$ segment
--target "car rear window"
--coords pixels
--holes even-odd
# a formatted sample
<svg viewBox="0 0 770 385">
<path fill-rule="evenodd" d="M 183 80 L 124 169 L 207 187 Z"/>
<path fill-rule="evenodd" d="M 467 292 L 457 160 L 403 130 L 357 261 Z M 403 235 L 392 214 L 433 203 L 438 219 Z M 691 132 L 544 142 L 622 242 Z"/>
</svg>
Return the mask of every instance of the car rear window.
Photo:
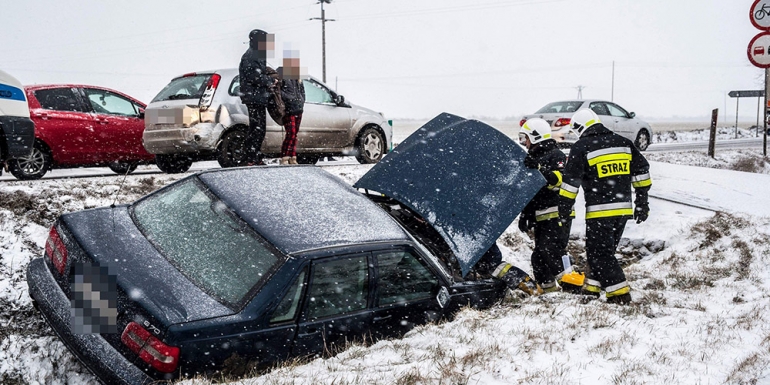
<svg viewBox="0 0 770 385">
<path fill-rule="evenodd" d="M 152 101 L 153 102 L 184 99 L 200 99 L 205 90 L 205 86 L 212 74 L 199 74 L 195 75 L 188 75 L 174 79 L 165 87 L 158 94 Z"/>
<path fill-rule="evenodd" d="M 543 107 L 535 113 L 537 114 L 552 113 L 567 113 L 576 112 L 580 107 L 584 103 L 581 101 L 570 101 L 566 102 L 557 102 L 551 103 Z"/>
<path fill-rule="evenodd" d="M 234 306 L 241 303 L 252 289 L 259 284 L 280 259 L 252 229 L 196 180 L 192 178 L 149 196 L 133 205 L 133 216 L 143 233 L 176 268 L 201 289 L 225 304 Z"/>
</svg>

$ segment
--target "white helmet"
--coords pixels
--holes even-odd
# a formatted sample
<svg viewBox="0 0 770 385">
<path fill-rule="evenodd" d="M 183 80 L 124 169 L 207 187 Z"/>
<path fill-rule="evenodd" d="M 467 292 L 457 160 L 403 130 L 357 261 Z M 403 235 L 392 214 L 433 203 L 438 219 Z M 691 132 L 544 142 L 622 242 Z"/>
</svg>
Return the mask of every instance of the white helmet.
<svg viewBox="0 0 770 385">
<path fill-rule="evenodd" d="M 519 132 L 520 138 L 520 142 L 523 140 L 522 135 L 526 135 L 530 139 L 531 144 L 535 144 L 551 138 L 551 126 L 544 119 L 538 118 L 533 118 L 526 121 L 521 128 Z"/>
<path fill-rule="evenodd" d="M 575 132 L 578 137 L 582 135 L 585 130 L 593 125 L 601 122 L 597 114 L 593 110 L 589 109 L 580 109 L 571 117 L 570 127 L 573 132 Z"/>
</svg>

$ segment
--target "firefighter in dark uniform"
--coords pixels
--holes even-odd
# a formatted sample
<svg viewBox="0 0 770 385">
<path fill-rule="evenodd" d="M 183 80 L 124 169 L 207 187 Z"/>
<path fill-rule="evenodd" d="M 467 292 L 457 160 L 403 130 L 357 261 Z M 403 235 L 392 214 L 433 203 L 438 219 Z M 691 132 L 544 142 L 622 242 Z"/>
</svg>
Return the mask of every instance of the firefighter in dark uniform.
<svg viewBox="0 0 770 385">
<path fill-rule="evenodd" d="M 624 272 L 614 255 L 627 221 L 633 218 L 639 223 L 645 221 L 649 215 L 648 192 L 651 186 L 649 164 L 631 140 L 614 133 L 603 125 L 596 114 L 591 109 L 581 109 L 572 116 L 570 129 L 578 136 L 578 141 L 572 145 L 565 170 L 560 191 L 559 215 L 562 220 L 567 220 L 580 187 L 584 190 L 586 209 L 586 248 L 588 268 L 583 288 L 585 293 L 598 297 L 603 290 L 609 303 L 627 304 L 631 302 L 630 287 L 626 280 Z M 635 191 L 635 199 L 632 203 L 632 186 Z"/>
<path fill-rule="evenodd" d="M 559 220 L 559 193 L 562 182 L 562 174 L 566 161 L 566 156 L 557 146 L 556 142 L 551 136 L 550 124 L 543 119 L 535 118 L 526 121 L 519 131 L 520 143 L 528 149 L 528 154 L 524 161 L 525 166 L 539 171 L 548 183 L 533 198 L 523 210 L 519 217 L 518 226 L 521 231 L 526 233 L 533 228 L 535 245 L 531 258 L 532 269 L 536 281 L 545 293 L 558 291 L 560 287 L 566 291 L 579 292 L 582 284 L 577 285 L 561 280 L 565 275 L 572 272 L 572 265 L 566 267 L 562 257 L 566 255 L 566 248 L 568 243 L 571 221 L 563 223 Z"/>
</svg>

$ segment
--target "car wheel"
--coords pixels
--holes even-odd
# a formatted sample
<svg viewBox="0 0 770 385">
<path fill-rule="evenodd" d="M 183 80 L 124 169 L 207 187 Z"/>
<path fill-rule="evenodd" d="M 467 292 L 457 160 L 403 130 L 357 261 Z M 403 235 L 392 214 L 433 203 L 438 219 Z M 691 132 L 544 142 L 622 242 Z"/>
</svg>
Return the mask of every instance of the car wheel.
<svg viewBox="0 0 770 385">
<path fill-rule="evenodd" d="M 49 152 L 41 142 L 35 140 L 31 153 L 25 157 L 11 159 L 7 162 L 10 173 L 20 180 L 33 180 L 42 178 L 52 167 L 52 158 Z"/>
<path fill-rule="evenodd" d="M 320 160 L 320 156 L 316 155 L 308 154 L 298 154 L 297 157 L 297 163 L 300 164 L 315 164 Z"/>
<path fill-rule="evenodd" d="M 370 127 L 366 127 L 360 134 L 356 142 L 356 148 L 358 153 L 356 157 L 359 163 L 364 164 L 376 163 L 384 156 L 385 146 L 385 141 L 381 133 L 377 129 Z"/>
<path fill-rule="evenodd" d="M 650 136 L 649 134 L 646 130 L 642 129 L 644 130 L 640 130 L 634 143 L 640 151 L 645 151 L 648 147 L 650 143 Z"/>
<path fill-rule="evenodd" d="M 137 168 L 139 163 L 133 162 L 111 162 L 108 166 L 111 170 L 117 174 L 123 175 L 133 173 Z"/>
<path fill-rule="evenodd" d="M 246 133 L 241 130 L 235 130 L 229 132 L 224 136 L 220 145 L 218 157 L 217 159 L 220 166 L 224 168 L 232 167 L 245 166 L 247 165 L 249 160 L 245 150 Z"/>
<path fill-rule="evenodd" d="M 192 159 L 188 156 L 180 154 L 158 154 L 156 157 L 156 164 L 160 170 L 166 173 L 182 173 L 188 171 L 192 164 Z"/>
</svg>

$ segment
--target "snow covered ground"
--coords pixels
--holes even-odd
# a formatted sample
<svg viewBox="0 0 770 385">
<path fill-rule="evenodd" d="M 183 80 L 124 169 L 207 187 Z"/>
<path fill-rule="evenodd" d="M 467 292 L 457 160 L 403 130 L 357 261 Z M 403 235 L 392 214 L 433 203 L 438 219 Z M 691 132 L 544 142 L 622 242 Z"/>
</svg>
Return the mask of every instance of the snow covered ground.
<svg viewBox="0 0 770 385">
<path fill-rule="evenodd" d="M 731 384 L 770 384 L 770 203 L 768 163 L 750 151 L 721 151 L 721 160 L 710 162 L 704 153 L 651 153 L 653 182 L 650 220 L 641 224 L 629 222 L 618 254 L 632 287 L 633 304 L 625 307 L 609 305 L 602 299 L 586 303 L 567 293 L 556 293 L 530 298 L 512 296 L 488 311 L 462 310 L 454 321 L 417 328 L 401 339 L 378 342 L 370 346 L 355 345 L 335 356 L 294 362 L 260 375 L 252 374 L 243 379 L 215 379 L 236 384 Z M 96 382 L 59 341 L 32 308 L 23 272 L 30 260 L 41 255 L 49 226 L 60 213 L 131 201 L 180 177 L 169 175 L 129 175 L 116 198 L 122 177 L 0 182 L 0 384 L 92 384 Z M 530 272 L 531 240 L 513 224 L 498 240 L 506 259 Z M 370 168 L 362 165 L 325 166 L 327 170 L 352 184 Z M 581 203 L 569 248 L 580 260 L 585 230 Z M 737 171 L 744 157 L 752 158 L 758 166 L 753 172 Z M 213 379 L 189 379 L 184 384 L 209 384 Z"/>
</svg>

